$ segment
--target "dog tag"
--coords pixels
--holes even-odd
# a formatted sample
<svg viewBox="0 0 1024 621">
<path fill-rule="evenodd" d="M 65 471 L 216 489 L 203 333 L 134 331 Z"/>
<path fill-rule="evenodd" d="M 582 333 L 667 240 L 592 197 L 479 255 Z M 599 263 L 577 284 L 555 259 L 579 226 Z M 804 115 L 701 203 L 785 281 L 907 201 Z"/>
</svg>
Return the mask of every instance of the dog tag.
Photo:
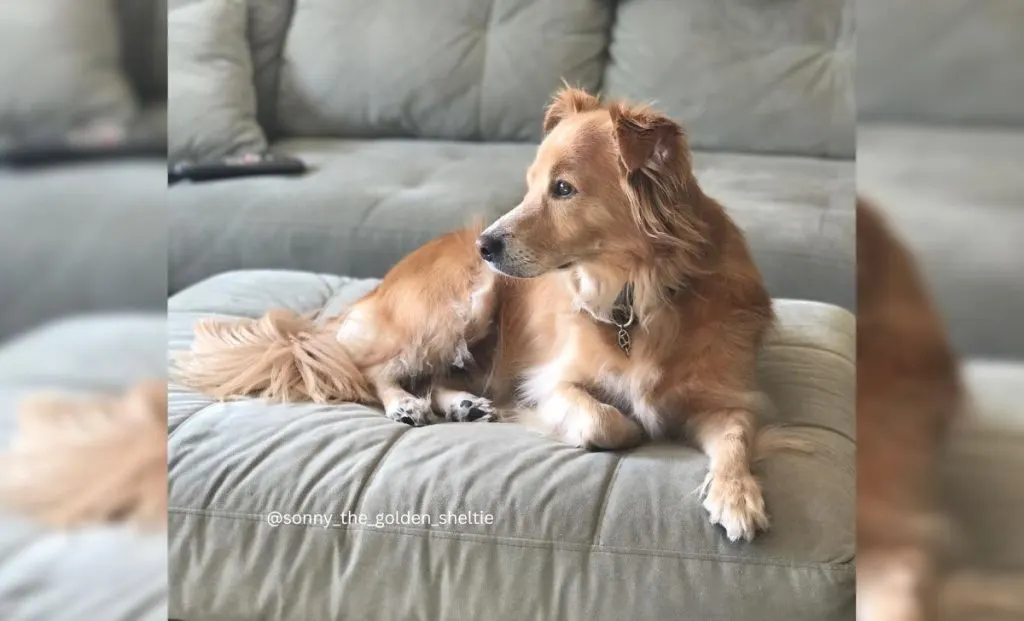
<svg viewBox="0 0 1024 621">
<path fill-rule="evenodd" d="M 623 352 L 628 357 L 630 354 L 631 342 L 631 338 L 625 326 L 619 326 L 617 337 L 618 345 Z"/>
</svg>

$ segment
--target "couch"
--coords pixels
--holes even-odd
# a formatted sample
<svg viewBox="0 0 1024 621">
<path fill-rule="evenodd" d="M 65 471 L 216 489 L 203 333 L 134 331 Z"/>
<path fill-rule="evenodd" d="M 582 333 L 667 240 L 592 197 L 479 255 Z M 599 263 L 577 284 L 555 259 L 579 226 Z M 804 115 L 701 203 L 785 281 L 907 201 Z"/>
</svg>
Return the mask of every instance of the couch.
<svg viewBox="0 0 1024 621">
<path fill-rule="evenodd" d="M 859 192 L 876 201 L 915 255 L 934 298 L 948 325 L 953 346 L 964 357 L 964 376 L 973 401 L 969 416 L 954 436 L 947 461 L 946 492 L 956 523 L 955 560 L 985 571 L 1024 571 L 1024 541 L 1011 526 L 1024 503 L 1018 473 L 1024 471 L 1024 403 L 1019 390 L 1024 384 L 1024 332 L 1014 327 L 1024 315 L 1024 250 L 1019 242 L 1024 230 L 1024 114 L 1019 102 L 1024 98 L 1024 34 L 1017 25 L 1024 19 L 1024 6 L 1012 0 L 942 0 L 861 0 L 858 4 L 858 62 L 856 78 L 858 113 L 856 185 Z"/>
<path fill-rule="evenodd" d="M 304 176 L 174 184 L 168 193 L 170 350 L 186 349 L 199 317 L 256 317 L 275 305 L 327 315 L 342 309 L 407 253 L 431 238 L 479 216 L 491 220 L 518 204 L 540 133 L 544 105 L 564 81 L 613 97 L 653 101 L 686 125 L 700 180 L 744 229 L 782 317 L 759 364 L 762 383 L 774 406 L 763 415 L 787 423 L 825 448 L 819 457 L 777 456 L 762 465 L 776 528 L 751 545 L 729 544 L 706 520 L 694 494 L 707 461 L 689 446 L 655 445 L 621 454 L 591 454 L 541 438 L 515 425 L 442 425 L 410 430 L 363 406 L 272 405 L 249 400 L 219 404 L 172 383 L 169 415 L 170 617 L 184 619 L 221 618 L 471 619 L 492 618 L 581 619 L 658 618 L 834 620 L 853 618 L 853 503 L 854 112 L 852 92 L 852 3 L 839 0 L 762 3 L 728 0 L 602 0 L 453 2 L 442 7 L 409 0 L 368 3 L 348 0 L 171 1 L 169 122 L 172 160 L 204 160 L 266 148 L 301 157 L 312 169 Z M 440 524 L 440 516 L 464 512 L 490 514 L 492 523 Z M 377 523 L 376 516 L 430 515 L 432 524 Z M 268 524 L 282 518 L 329 514 L 330 524 Z M 341 523 L 348 512 L 363 515 L 370 524 Z"/>
<path fill-rule="evenodd" d="M 161 156 L 78 163 L 20 170 L 0 167 L 0 195 L 4 218 L 0 231 L 0 341 L 67 314 L 128 310 L 158 312 L 167 306 L 165 161 Z M 60 133 L 90 120 L 104 117 L 127 122 L 137 117 L 139 127 L 163 128 L 166 111 L 166 6 L 163 0 L 43 0 L 6 6 L 0 18 L 0 31 L 8 45 L 0 70 L 0 154 L 10 147 L 11 136 Z"/>
</svg>

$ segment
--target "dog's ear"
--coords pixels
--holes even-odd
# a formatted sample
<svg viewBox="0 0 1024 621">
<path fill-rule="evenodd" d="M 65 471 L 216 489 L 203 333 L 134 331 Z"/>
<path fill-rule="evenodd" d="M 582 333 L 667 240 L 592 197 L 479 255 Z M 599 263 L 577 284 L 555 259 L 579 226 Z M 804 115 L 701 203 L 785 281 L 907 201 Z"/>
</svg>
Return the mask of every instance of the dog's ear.
<svg viewBox="0 0 1024 621">
<path fill-rule="evenodd" d="M 679 124 L 664 115 L 645 107 L 631 107 L 618 103 L 609 108 L 621 162 L 628 174 L 647 167 L 658 169 L 674 169 L 689 166 L 689 154 L 683 129 Z"/>
<path fill-rule="evenodd" d="M 546 110 L 543 126 L 543 130 L 545 134 L 549 133 L 557 124 L 572 114 L 594 110 L 600 107 L 599 99 L 583 90 L 567 85 L 556 94 Z"/>
</svg>

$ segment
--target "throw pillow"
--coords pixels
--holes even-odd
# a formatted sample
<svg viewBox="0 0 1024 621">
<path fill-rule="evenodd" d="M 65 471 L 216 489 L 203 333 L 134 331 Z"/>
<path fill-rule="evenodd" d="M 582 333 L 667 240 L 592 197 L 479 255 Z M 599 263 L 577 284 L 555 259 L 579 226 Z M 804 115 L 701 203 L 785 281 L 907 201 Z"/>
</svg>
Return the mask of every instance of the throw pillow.
<svg viewBox="0 0 1024 621">
<path fill-rule="evenodd" d="M 168 120 L 170 161 L 175 162 L 185 160 L 204 161 L 242 152 L 256 152 L 266 149 L 266 138 L 256 119 L 256 103 L 252 61 L 246 35 L 247 7 L 245 0 L 203 0 L 172 9 L 168 19 Z"/>
<path fill-rule="evenodd" d="M 81 126 L 97 122 L 124 123 L 135 113 L 134 97 L 121 68 L 118 22 L 113 0 L 0 0 L 0 41 L 4 42 L 0 62 L 0 147 L 29 141 L 35 136 L 50 136 L 70 132 Z"/>
</svg>

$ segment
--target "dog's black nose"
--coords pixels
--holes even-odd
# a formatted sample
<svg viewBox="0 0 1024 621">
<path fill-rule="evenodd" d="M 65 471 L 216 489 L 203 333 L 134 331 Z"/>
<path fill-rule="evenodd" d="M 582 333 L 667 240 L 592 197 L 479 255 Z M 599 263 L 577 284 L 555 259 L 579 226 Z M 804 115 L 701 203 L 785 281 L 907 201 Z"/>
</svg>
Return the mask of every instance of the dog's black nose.
<svg viewBox="0 0 1024 621">
<path fill-rule="evenodd" d="M 505 246 L 504 238 L 491 234 L 484 234 L 479 237 L 477 241 L 477 245 L 481 257 L 486 261 L 492 261 L 498 258 L 504 252 Z"/>
</svg>

